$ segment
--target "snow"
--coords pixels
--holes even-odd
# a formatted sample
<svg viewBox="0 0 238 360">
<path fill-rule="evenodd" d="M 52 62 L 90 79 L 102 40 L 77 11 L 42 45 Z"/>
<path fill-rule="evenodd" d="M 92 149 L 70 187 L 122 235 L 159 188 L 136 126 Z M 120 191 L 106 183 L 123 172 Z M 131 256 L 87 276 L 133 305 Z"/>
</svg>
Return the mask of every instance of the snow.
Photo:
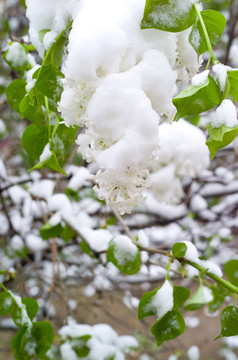
<svg viewBox="0 0 238 360">
<path fill-rule="evenodd" d="M 25 240 L 26 245 L 29 250 L 35 253 L 39 252 L 47 248 L 48 248 L 48 246 L 47 242 L 43 240 L 40 236 L 36 235 L 33 233 L 28 233 L 30 234 L 26 235 Z"/>
<path fill-rule="evenodd" d="M 190 241 L 182 241 L 187 247 L 186 253 L 185 253 L 184 257 L 188 260 L 192 262 L 199 263 L 200 263 L 200 260 L 198 258 L 198 253 L 197 249 L 194 244 Z"/>
<path fill-rule="evenodd" d="M 166 280 L 162 286 L 151 299 L 149 303 L 143 308 L 143 311 L 148 312 L 152 311 L 156 313 L 158 319 L 162 318 L 167 312 L 172 310 L 174 304 L 173 297 L 173 288 L 168 280 Z"/>
<path fill-rule="evenodd" d="M 91 297 L 95 295 L 96 291 L 96 290 L 93 286 L 89 285 L 83 289 L 85 290 L 83 291 L 85 296 L 87 297 Z"/>
<path fill-rule="evenodd" d="M 136 245 L 134 245 L 132 241 L 128 236 L 122 235 L 118 235 L 113 239 L 113 243 L 115 247 L 114 255 L 117 261 L 119 266 L 123 266 L 125 264 L 129 261 L 133 261 L 136 257 L 138 252 Z"/>
<path fill-rule="evenodd" d="M 20 296 L 16 295 L 9 290 L 8 291 L 9 295 L 10 294 L 14 301 L 21 310 L 20 317 L 21 315 L 20 323 L 21 321 L 21 325 L 26 325 L 30 328 L 32 327 L 32 323 L 29 317 L 28 316 L 26 309 L 26 307 L 22 302 L 22 300 Z"/>
<path fill-rule="evenodd" d="M 108 246 L 109 243 L 113 236 L 112 235 L 108 230 L 103 229 L 99 229 L 93 230 L 89 228 L 85 227 L 80 227 L 80 232 L 89 244 L 90 248 L 98 252 L 107 250 Z"/>
<path fill-rule="evenodd" d="M 126 360 L 123 352 L 127 353 L 131 347 L 138 347 L 138 342 L 134 337 L 130 336 L 120 336 L 107 324 L 97 324 L 93 326 L 76 324 L 75 322 L 70 322 L 69 325 L 62 327 L 59 331 L 60 336 L 63 340 L 67 340 L 69 338 L 78 338 L 85 335 L 91 335 L 91 338 L 87 341 L 87 345 L 90 349 L 88 357 L 91 360 L 103 360 L 115 356 L 114 360 Z M 70 359 L 74 359 L 74 352 L 72 349 L 72 345 L 70 345 L 69 341 L 66 341 L 60 348 L 63 359 L 68 360 L 70 355 Z"/>
<path fill-rule="evenodd" d="M 55 194 L 48 198 L 48 202 L 49 210 L 52 211 L 58 211 L 61 213 L 69 214 L 67 215 L 70 217 L 72 210 L 71 204 L 68 198 L 65 194 Z"/>
<path fill-rule="evenodd" d="M 216 264 L 209 260 L 205 261 L 198 258 L 198 253 L 197 249 L 194 244 L 189 241 L 182 241 L 187 247 L 186 253 L 185 253 L 184 257 L 188 260 L 192 262 L 196 263 L 206 269 L 211 273 L 219 277 L 222 277 L 222 272 L 221 270 Z"/>
<path fill-rule="evenodd" d="M 46 200 L 50 198 L 53 192 L 55 186 L 55 182 L 51 180 L 43 179 L 44 180 L 36 181 L 28 188 L 28 189 L 31 194 L 36 197 L 41 198 Z"/>
<path fill-rule="evenodd" d="M 187 316 L 184 318 L 186 326 L 190 328 L 195 328 L 199 326 L 200 325 L 200 321 L 198 317 L 192 316 Z"/>
<path fill-rule="evenodd" d="M 213 297 L 211 289 L 205 286 L 203 286 L 203 297 L 205 302 L 208 303 L 213 300 Z"/>
<path fill-rule="evenodd" d="M 156 200 L 152 194 L 148 193 L 146 196 L 143 206 L 143 207 L 148 213 L 157 215 L 166 220 L 171 221 L 176 219 L 181 218 L 186 214 L 186 206 L 183 204 L 178 205 L 174 205 L 162 204 Z"/>
<path fill-rule="evenodd" d="M 25 49 L 23 45 L 17 42 L 14 42 L 9 48 L 6 54 L 6 60 L 10 63 L 11 63 L 13 67 L 20 68 L 24 66 L 28 61 L 27 55 Z"/>
<path fill-rule="evenodd" d="M 49 220 L 49 222 L 52 226 L 56 226 L 57 225 L 61 222 L 61 218 L 60 214 L 56 212 Z"/>
<path fill-rule="evenodd" d="M 221 91 L 224 91 L 225 89 L 227 75 L 227 71 L 232 70 L 232 68 L 223 64 L 219 63 L 214 65 L 213 65 L 212 69 L 215 74 L 218 81 L 219 82 Z"/>
<path fill-rule="evenodd" d="M 75 311 L 77 308 L 77 301 L 73 299 L 69 299 L 67 302 L 68 307 L 70 310 L 71 311 Z"/>
<path fill-rule="evenodd" d="M 62 358 L 62 360 L 78 360 L 78 357 L 74 350 L 72 348 L 71 344 L 67 342 L 66 342 L 60 346 L 60 351 Z"/>
<path fill-rule="evenodd" d="M 52 153 L 50 149 L 50 143 L 47 143 L 44 148 L 42 154 L 41 154 L 39 159 L 40 163 L 43 163 L 50 159 L 52 155 Z"/>
<path fill-rule="evenodd" d="M 18 204 L 22 203 L 23 200 L 29 196 L 29 193 L 20 187 L 21 186 L 16 185 L 15 186 L 11 186 L 8 190 L 8 192 L 12 201 L 16 204 Z"/>
<path fill-rule="evenodd" d="M 53 43 L 57 35 L 65 28 L 72 18 L 74 13 L 77 13 L 77 10 L 81 3 L 77 0 L 70 0 L 66 2 L 63 0 L 59 0 L 56 2 L 52 0 L 26 0 L 27 10 L 26 14 L 30 22 L 30 26 L 29 31 L 31 41 L 38 51 L 41 57 L 44 58 L 44 50 L 48 50 L 49 46 Z M 50 31 L 46 35 L 48 36 L 43 38 L 43 43 L 41 43 L 39 36 L 39 30 L 50 29 Z"/>
<path fill-rule="evenodd" d="M 6 234 L 9 230 L 9 223 L 7 218 L 4 214 L 0 213 L 0 234 L 2 235 Z"/>
<path fill-rule="evenodd" d="M 195 213 L 205 209 L 207 208 L 207 203 L 205 199 L 199 194 L 197 194 L 193 196 L 190 202 L 190 205 L 191 211 L 195 212 Z"/>
<path fill-rule="evenodd" d="M 84 185 L 85 181 L 89 179 L 91 175 L 88 169 L 84 167 L 78 167 L 76 172 L 74 174 L 70 180 L 68 184 L 68 188 L 72 189 L 76 191 L 82 187 Z M 69 172 L 68 173 L 69 175 Z"/>
<path fill-rule="evenodd" d="M 196 75 L 192 78 L 191 82 L 193 86 L 197 86 L 198 87 L 203 85 L 207 82 L 209 73 L 209 70 L 206 70 Z"/>
<path fill-rule="evenodd" d="M 86 335 L 93 335 L 93 330 L 91 326 L 89 325 L 82 324 L 82 325 L 71 323 L 73 324 L 66 325 L 62 327 L 59 331 L 59 334 L 63 340 L 66 340 L 68 336 L 73 338 L 76 337 L 80 337 Z"/>
<path fill-rule="evenodd" d="M 2 159 L 0 157 L 0 177 L 4 179 L 6 179 L 7 175 L 7 173 L 6 168 Z"/>
<path fill-rule="evenodd" d="M 126 0 L 103 0 L 99 2 L 95 0 L 83 1 L 79 7 L 70 33 L 66 60 L 62 69 L 65 75 L 63 83 L 64 89 L 59 105 L 59 109 L 67 126 L 77 125 L 82 126 L 86 125 L 86 131 L 78 136 L 77 142 L 80 152 L 88 162 L 94 161 L 100 169 L 95 176 L 97 183 L 95 189 L 100 200 L 105 200 L 107 204 L 117 209 L 121 214 L 130 213 L 132 206 L 139 204 L 143 198 L 143 193 L 149 184 L 147 180 L 147 163 L 155 156 L 158 149 L 158 124 L 161 115 L 172 121 L 176 111 L 172 102 L 173 92 L 179 72 L 194 73 L 198 69 L 196 54 L 188 41 L 188 32 L 184 35 L 171 34 L 152 30 L 143 31 L 139 28 L 144 9 L 144 1 Z M 175 4 L 176 11 L 182 12 L 184 8 L 194 3 L 190 0 L 186 0 L 186 4 Z M 179 53 L 179 61 L 176 62 L 176 45 Z M 183 59 L 182 53 L 186 47 L 186 55 Z"/>
<path fill-rule="evenodd" d="M 221 127 L 223 125 L 228 126 L 226 127 L 232 128 L 238 125 L 236 108 L 234 104 L 231 100 L 227 99 L 226 99 L 222 101 L 222 102 L 217 108 L 213 117 L 211 124 L 212 127 L 215 128 Z"/>
<path fill-rule="evenodd" d="M 16 234 L 16 235 L 13 236 L 10 241 L 10 245 L 13 250 L 18 251 L 22 250 L 24 246 L 24 243 L 22 237 Z"/>
<path fill-rule="evenodd" d="M 223 275 L 221 270 L 220 267 L 211 261 L 207 260 L 208 261 L 204 261 L 201 263 L 204 268 L 208 269 L 208 273 L 209 272 L 219 277 L 223 277 L 221 276 Z"/>
<path fill-rule="evenodd" d="M 117 342 L 118 334 L 107 324 L 97 324 L 92 327 L 94 335 L 99 341 L 104 343 L 107 344 L 114 344 L 114 346 Z"/>
<path fill-rule="evenodd" d="M 0 134 L 4 134 L 6 130 L 6 126 L 3 120 L 0 118 Z"/>
<path fill-rule="evenodd" d="M 138 239 L 137 243 L 138 245 L 143 247 L 146 248 L 149 246 L 149 239 L 144 230 L 139 230 L 138 235 Z"/>
<path fill-rule="evenodd" d="M 200 359 L 200 355 L 199 348 L 195 345 L 193 345 L 193 346 L 189 348 L 187 352 L 187 357 L 188 355 L 189 360 L 198 360 Z"/>
</svg>

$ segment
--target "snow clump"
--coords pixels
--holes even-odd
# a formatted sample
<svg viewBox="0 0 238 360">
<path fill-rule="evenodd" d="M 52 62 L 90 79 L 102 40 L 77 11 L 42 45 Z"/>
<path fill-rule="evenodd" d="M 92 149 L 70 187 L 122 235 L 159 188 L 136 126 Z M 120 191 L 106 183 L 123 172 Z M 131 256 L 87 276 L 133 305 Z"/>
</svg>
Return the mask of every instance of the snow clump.
<svg viewBox="0 0 238 360">
<path fill-rule="evenodd" d="M 94 179 L 97 184 L 95 188 L 99 198 L 118 210 L 121 214 L 130 213 L 131 208 L 142 201 L 145 189 L 149 187 L 147 163 L 157 156 L 159 143 L 158 132 L 158 125 L 162 117 L 171 122 L 176 112 L 172 99 L 177 80 L 188 79 L 195 75 L 199 66 L 196 53 L 188 41 L 189 30 L 178 34 L 151 29 L 141 30 L 140 25 L 145 5 L 145 0 L 89 0 L 51 1 L 27 0 L 27 15 L 30 21 L 30 32 L 31 40 L 42 56 L 44 51 L 48 49 L 56 37 L 66 26 L 69 21 L 73 19 L 67 50 L 67 56 L 62 68 L 65 77 L 63 81 L 63 92 L 58 107 L 67 126 L 84 125 L 85 129 L 78 137 L 79 150 L 87 161 L 96 163 L 99 169 Z M 44 35 L 42 44 L 39 39 L 39 30 L 50 29 Z"/>
</svg>

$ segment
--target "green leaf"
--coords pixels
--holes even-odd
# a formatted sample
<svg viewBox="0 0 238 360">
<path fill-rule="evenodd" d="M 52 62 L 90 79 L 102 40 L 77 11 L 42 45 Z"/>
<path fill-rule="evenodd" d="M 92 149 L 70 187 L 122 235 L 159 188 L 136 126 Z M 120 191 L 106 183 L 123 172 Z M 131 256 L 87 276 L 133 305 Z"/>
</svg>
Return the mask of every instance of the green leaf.
<svg viewBox="0 0 238 360">
<path fill-rule="evenodd" d="M 48 142 L 48 127 L 44 125 L 40 126 L 36 126 L 35 124 L 28 125 L 24 132 L 22 138 L 22 143 L 24 148 L 27 152 L 31 158 L 35 159 L 39 159 L 39 158 L 43 151 L 45 146 Z"/>
<path fill-rule="evenodd" d="M 43 43 L 43 40 L 46 33 L 50 31 L 50 29 L 43 29 L 38 32 L 40 42 Z"/>
<path fill-rule="evenodd" d="M 33 320 L 37 313 L 39 309 L 39 308 L 38 304 L 36 300 L 32 298 L 22 298 L 22 302 L 23 306 L 22 307 L 18 306 L 15 306 L 13 311 L 12 313 L 12 317 L 15 323 L 18 327 L 23 327 L 21 326 L 26 325 L 25 322 L 26 321 L 25 316 L 25 310 L 27 314 L 27 315 L 31 321 Z"/>
<path fill-rule="evenodd" d="M 183 306 L 184 302 L 188 299 L 190 294 L 190 290 L 184 287 L 176 286 L 174 285 L 173 289 L 174 307 L 179 309 Z"/>
<path fill-rule="evenodd" d="M 49 65 L 41 67 L 39 72 L 38 73 L 37 80 L 35 84 L 35 88 L 45 96 L 46 96 L 51 99 L 57 103 L 60 99 L 63 88 L 60 79 L 62 79 L 64 76 L 55 64 L 49 64 Z"/>
<path fill-rule="evenodd" d="M 41 321 L 39 322 L 35 322 L 31 328 L 28 328 L 28 331 L 24 333 L 22 337 L 20 350 L 24 356 L 29 356 L 29 359 L 36 358 L 43 359 L 46 353 L 52 344 L 54 339 L 54 330 L 52 326 L 49 322 L 45 321 Z"/>
<path fill-rule="evenodd" d="M 61 167 L 56 156 L 55 152 L 52 152 L 52 155 L 48 163 L 47 163 L 50 168 L 67 176 L 68 176 L 67 174 Z"/>
<path fill-rule="evenodd" d="M 68 39 L 64 32 L 54 44 L 50 53 L 50 55 L 46 60 L 45 64 L 46 64 L 47 66 L 48 62 L 52 62 L 54 64 L 59 68 L 60 67 L 62 63 L 62 59 L 64 51 L 64 47 L 67 40 Z M 72 22 L 69 24 L 71 27 Z M 67 27 L 68 29 L 68 26 Z"/>
<path fill-rule="evenodd" d="M 72 343 L 72 347 L 73 349 L 76 353 L 79 358 L 81 358 L 85 357 L 89 354 L 90 350 L 91 349 L 87 346 L 87 342 L 91 337 L 90 335 L 86 335 L 84 336 L 78 337 L 73 339 Z"/>
<path fill-rule="evenodd" d="M 27 55 L 29 51 L 27 47 L 25 45 L 18 42 L 13 42 L 10 46 L 8 50 L 3 54 L 3 58 L 10 67 L 14 70 L 19 71 L 23 71 L 28 70 L 32 68 L 31 64 L 29 62 Z"/>
<path fill-rule="evenodd" d="M 140 256 L 140 252 L 138 248 L 134 245 L 136 248 L 136 253 L 128 252 L 128 249 L 124 250 L 123 248 L 119 248 L 116 242 L 112 239 L 109 243 L 109 245 L 107 253 L 107 260 L 108 262 L 112 262 L 121 272 L 125 274 L 130 275 L 137 273 L 140 269 L 140 265 L 141 261 Z M 128 237 L 128 241 L 132 241 L 129 239 Z"/>
<path fill-rule="evenodd" d="M 222 310 L 220 321 L 221 319 L 221 333 L 215 338 L 217 339 L 222 337 L 226 337 L 238 335 L 238 308 L 237 308 L 234 306 L 229 306 Z"/>
<path fill-rule="evenodd" d="M 212 47 L 214 47 L 218 42 L 225 28 L 226 24 L 226 20 L 223 14 L 217 11 L 208 9 L 210 10 L 201 11 L 200 13 L 202 17 L 209 37 Z M 199 56 L 208 50 L 207 44 L 201 24 L 199 18 L 193 26 L 189 37 L 189 41 Z"/>
<path fill-rule="evenodd" d="M 155 290 L 144 293 L 139 303 L 138 310 L 138 319 L 140 320 L 145 317 L 149 316 L 156 315 L 156 313 L 155 309 L 154 309 L 149 306 L 148 308 L 148 306 L 151 301 L 152 297 L 156 295 L 157 291 L 162 287 L 159 287 L 155 289 Z"/>
<path fill-rule="evenodd" d="M 13 300 L 11 296 L 8 292 L 4 291 L 0 293 L 0 316 L 4 316 L 9 314 L 13 311 L 14 305 L 14 304 Z"/>
<path fill-rule="evenodd" d="M 37 100 L 37 96 L 35 95 L 33 90 L 24 96 L 24 97 L 21 101 L 19 107 L 19 111 L 23 117 L 27 118 L 29 120 L 38 125 L 41 125 L 44 119 L 44 114 L 40 105 Z"/>
<path fill-rule="evenodd" d="M 85 241 L 81 241 L 79 245 L 80 245 L 81 250 L 86 254 L 92 258 L 96 258 L 95 257 L 92 250 L 90 248 Z"/>
<path fill-rule="evenodd" d="M 63 228 L 62 239 L 67 243 L 72 239 L 74 238 L 75 234 L 75 232 L 67 225 Z"/>
<path fill-rule="evenodd" d="M 184 305 L 184 310 L 193 311 L 202 308 L 207 302 L 207 301 L 204 295 L 204 288 L 201 284 L 198 289 L 189 300 L 185 306 Z"/>
<path fill-rule="evenodd" d="M 29 360 L 29 359 L 28 355 L 27 358 L 23 353 L 22 355 L 21 346 L 22 339 L 24 335 L 27 331 L 27 326 L 24 326 L 19 329 L 19 330 L 13 337 L 11 341 L 11 345 L 14 356 L 16 360 Z"/>
<path fill-rule="evenodd" d="M 146 0 L 143 18 L 141 22 L 141 29 L 153 28 L 165 31 L 174 32 L 179 32 L 184 30 L 188 28 L 193 24 L 196 19 L 196 13 L 192 2 L 188 1 L 180 0 Z"/>
<path fill-rule="evenodd" d="M 22 79 L 15 79 L 17 80 L 13 80 L 8 86 L 6 90 L 7 99 L 9 104 L 13 109 L 14 111 L 19 112 L 19 106 L 21 101 L 24 97 L 26 93 L 26 81 Z"/>
<path fill-rule="evenodd" d="M 79 201 L 79 195 L 78 191 L 74 190 L 70 188 L 65 188 L 65 193 L 69 198 L 72 201 L 73 200 L 77 202 Z"/>
<path fill-rule="evenodd" d="M 238 70 L 233 70 L 235 71 L 227 71 L 227 80 L 229 81 L 230 85 L 230 93 L 232 96 L 234 101 L 238 101 Z"/>
<path fill-rule="evenodd" d="M 183 116 L 199 114 L 208 110 L 219 104 L 221 100 L 221 95 L 218 87 L 214 79 L 209 75 L 207 81 L 203 84 L 199 86 L 195 86 L 191 85 L 186 89 L 181 92 L 175 97 L 173 99 L 173 103 L 177 109 L 177 113 L 174 119 L 175 121 L 179 120 Z"/>
<path fill-rule="evenodd" d="M 187 247 L 185 243 L 180 242 L 173 244 L 171 251 L 172 249 L 173 257 L 176 258 L 183 258 L 185 256 L 187 249 Z"/>
<path fill-rule="evenodd" d="M 217 151 L 221 149 L 231 143 L 236 137 L 238 133 L 238 126 L 231 128 L 224 125 L 223 125 L 219 128 L 212 127 L 210 122 L 208 126 L 208 132 L 210 136 L 207 140 L 206 144 L 208 147 L 211 154 L 211 158 L 213 159 Z"/>
<path fill-rule="evenodd" d="M 34 319 L 37 314 L 38 310 L 39 310 L 39 306 L 36 300 L 32 298 L 22 298 L 22 304 L 24 304 L 26 308 L 27 314 L 31 321 Z"/>
<path fill-rule="evenodd" d="M 227 296 L 231 294 L 231 291 L 227 289 L 227 288 L 219 284 L 211 286 L 210 287 L 211 291 L 212 290 L 213 299 L 210 303 L 209 301 L 209 312 L 212 313 L 213 313 L 219 309 L 224 302 L 226 297 Z"/>
<path fill-rule="evenodd" d="M 190 115 L 183 117 L 184 119 L 185 120 L 195 126 L 197 126 L 200 120 L 201 116 L 200 114 L 198 115 Z"/>
<path fill-rule="evenodd" d="M 51 238 L 55 238 L 61 236 L 62 232 L 63 232 L 63 228 L 59 222 L 57 225 L 52 225 L 49 221 L 42 226 L 40 230 L 40 234 L 43 240 L 46 240 Z"/>
<path fill-rule="evenodd" d="M 62 62 L 62 58 L 64 50 L 65 42 L 66 42 L 68 37 L 67 37 L 66 33 L 69 31 L 72 26 L 72 20 L 67 26 L 57 37 L 55 41 L 45 56 L 44 63 L 46 65 L 50 64 L 50 63 L 54 64 L 58 67 L 60 67 Z"/>
<path fill-rule="evenodd" d="M 234 259 L 230 260 L 231 261 L 226 262 L 224 269 L 226 275 L 233 285 L 238 286 L 238 260 Z"/>
<path fill-rule="evenodd" d="M 66 125 L 62 124 L 61 124 L 57 127 L 54 138 L 52 139 L 51 146 L 51 150 L 53 150 L 59 157 L 60 155 L 64 156 L 67 149 L 74 143 L 78 129 L 78 127 L 77 126 L 73 127 L 66 127 Z"/>
<path fill-rule="evenodd" d="M 162 344 L 164 341 L 168 341 L 176 338 L 180 335 L 185 331 L 185 322 L 182 315 L 179 310 L 173 309 L 175 310 L 170 311 L 167 313 L 159 320 L 152 326 L 151 331 L 155 338 L 158 346 Z"/>
</svg>

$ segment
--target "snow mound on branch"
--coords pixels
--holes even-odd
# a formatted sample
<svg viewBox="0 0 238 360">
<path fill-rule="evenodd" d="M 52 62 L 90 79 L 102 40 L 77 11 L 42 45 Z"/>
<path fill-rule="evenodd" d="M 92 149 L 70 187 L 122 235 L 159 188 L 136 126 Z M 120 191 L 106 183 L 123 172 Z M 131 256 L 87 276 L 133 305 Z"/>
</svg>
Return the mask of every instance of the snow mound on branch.
<svg viewBox="0 0 238 360">
<path fill-rule="evenodd" d="M 206 138 L 202 130 L 182 119 L 177 122 L 172 124 L 163 124 L 159 127 L 160 143 L 160 148 L 158 152 L 158 160 L 152 161 L 151 166 L 152 172 L 150 176 L 151 188 L 152 191 L 158 201 L 168 203 L 176 203 L 180 201 L 184 194 L 181 181 L 185 177 L 196 177 L 202 174 L 202 172 L 208 168 L 210 163 L 210 157 L 208 148 L 205 144 Z"/>
</svg>

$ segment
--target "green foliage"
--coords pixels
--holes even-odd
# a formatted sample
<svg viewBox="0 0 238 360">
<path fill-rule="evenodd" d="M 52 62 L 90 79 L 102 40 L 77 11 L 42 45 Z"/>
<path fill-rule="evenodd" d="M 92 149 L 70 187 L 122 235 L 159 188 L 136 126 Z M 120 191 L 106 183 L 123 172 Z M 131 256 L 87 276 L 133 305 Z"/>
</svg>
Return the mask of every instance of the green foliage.
<svg viewBox="0 0 238 360">
<path fill-rule="evenodd" d="M 179 310 L 175 309 L 168 312 L 152 326 L 151 331 L 155 338 L 157 342 L 157 345 L 160 346 L 164 341 L 168 341 L 174 339 L 180 335 L 185 331 L 185 322 L 182 315 Z"/>
<path fill-rule="evenodd" d="M 28 51 L 29 53 L 28 47 L 23 44 L 16 42 L 15 43 L 11 43 L 9 49 L 4 53 L 3 58 L 6 62 L 13 70 L 18 71 L 25 71 L 31 69 L 32 66 L 31 66 L 27 57 Z M 12 49 L 13 45 L 15 49 L 13 51 Z M 8 55 L 11 54 L 10 56 Z"/>
<path fill-rule="evenodd" d="M 24 117 L 39 126 L 43 123 L 44 118 L 44 114 L 42 109 L 39 95 L 36 94 L 34 88 L 29 92 L 29 93 L 24 96 L 19 105 L 19 111 L 22 117 Z"/>
<path fill-rule="evenodd" d="M 25 130 L 22 137 L 22 143 L 24 148 L 32 159 L 38 159 L 42 153 L 45 146 L 48 142 L 48 127 L 45 125 L 37 126 L 34 124 L 30 124 Z"/>
<path fill-rule="evenodd" d="M 220 13 L 214 10 L 206 10 L 200 12 L 208 34 L 212 47 L 217 44 L 225 28 L 226 24 L 226 20 L 224 16 Z M 199 19 L 197 19 L 193 26 L 189 37 L 189 41 L 197 53 L 199 56 L 208 50 L 207 43 L 201 23 Z"/>
<path fill-rule="evenodd" d="M 96 258 L 95 257 L 92 250 L 91 249 L 87 244 L 85 241 L 81 241 L 80 243 L 80 247 L 83 252 L 92 258 Z"/>
<path fill-rule="evenodd" d="M 204 289 L 203 285 L 200 285 L 196 292 L 193 295 L 189 300 L 184 307 L 184 310 L 187 310 L 192 311 L 197 310 L 203 307 L 207 302 L 207 301 L 204 295 Z"/>
<path fill-rule="evenodd" d="M 189 298 L 190 292 L 190 290 L 184 287 L 174 285 L 173 289 L 174 307 L 178 309 L 180 309 L 188 298 Z"/>
<path fill-rule="evenodd" d="M 83 358 L 87 356 L 89 353 L 90 349 L 87 345 L 87 341 L 92 337 L 89 335 L 83 335 L 85 336 L 78 337 L 73 339 L 72 342 L 73 346 L 72 347 L 75 352 L 79 358 Z"/>
<path fill-rule="evenodd" d="M 38 69 L 34 76 L 32 77 L 37 79 L 35 86 L 36 90 L 40 92 L 42 95 L 46 96 L 50 99 L 51 99 L 57 103 L 60 99 L 63 88 L 61 83 L 61 79 L 65 76 L 62 73 L 55 64 L 49 64 L 50 65 L 48 65 L 41 67 L 39 72 Z"/>
<path fill-rule="evenodd" d="M 230 87 L 230 94 L 232 95 L 233 99 L 233 101 L 238 101 L 238 70 L 233 70 L 231 71 L 227 71 L 227 79 L 229 83 Z"/>
<path fill-rule="evenodd" d="M 40 230 L 40 234 L 43 240 L 48 240 L 46 239 L 55 238 L 61 236 L 63 231 L 63 228 L 59 222 L 57 225 L 52 225 L 49 221 L 42 226 Z"/>
<path fill-rule="evenodd" d="M 74 238 L 75 234 L 75 232 L 67 225 L 65 225 L 64 229 L 63 227 L 62 238 L 66 243 L 73 238 Z"/>
<path fill-rule="evenodd" d="M 165 31 L 174 32 L 179 32 L 184 30 L 190 27 L 194 22 L 196 18 L 196 13 L 192 3 L 184 5 L 184 0 L 146 0 L 143 18 L 141 22 L 141 29 L 153 28 Z"/>
<path fill-rule="evenodd" d="M 45 355 L 48 350 L 52 344 L 54 337 L 54 331 L 52 326 L 49 322 L 43 321 L 38 322 L 33 322 L 31 326 L 25 326 L 19 329 L 18 333 L 14 336 L 11 342 L 12 349 L 16 360 L 30 360 L 36 357 L 41 360 L 45 359 Z"/>
<path fill-rule="evenodd" d="M 4 291 L 0 293 L 0 316 L 4 316 L 9 314 L 13 311 L 14 305 L 13 299 L 12 298 L 9 293 Z"/>
<path fill-rule="evenodd" d="M 107 253 L 107 260 L 108 262 L 112 262 L 121 272 L 125 274 L 130 275 L 137 273 L 140 269 L 141 260 L 140 256 L 140 252 L 138 248 L 136 254 L 128 253 L 127 251 L 123 252 L 119 249 L 118 248 L 117 244 L 115 243 L 113 239 L 112 239 L 109 244 L 109 245 Z"/>
<path fill-rule="evenodd" d="M 9 104 L 13 109 L 14 111 L 19 112 L 20 112 L 19 108 L 20 104 L 26 93 L 26 88 L 25 90 L 26 82 L 24 79 L 15 79 L 17 80 L 13 80 L 8 86 L 6 90 L 7 99 Z"/>
<path fill-rule="evenodd" d="M 234 259 L 232 259 L 226 263 L 224 268 L 225 272 L 226 275 L 233 285 L 238 286 L 238 260 Z"/>
<path fill-rule="evenodd" d="M 151 301 L 152 297 L 156 295 L 157 291 L 162 287 L 159 287 L 151 291 L 145 293 L 140 300 L 138 308 L 138 319 L 140 320 L 145 317 L 149 316 L 156 315 L 156 309 L 154 308 L 148 307 L 148 305 Z"/>
<path fill-rule="evenodd" d="M 238 308 L 234 306 L 229 306 L 224 309 L 223 310 L 221 314 L 221 333 L 215 338 L 217 339 L 223 337 L 228 337 L 238 335 L 238 325 L 237 327 L 238 321 Z"/>
<path fill-rule="evenodd" d="M 212 160 L 215 156 L 216 152 L 229 144 L 234 140 L 238 133 L 238 126 L 231 128 L 224 125 L 223 125 L 219 128 L 215 127 L 211 127 L 211 122 L 208 127 L 208 132 L 210 136 L 206 142 L 206 144 L 208 147 L 211 154 L 211 156 Z"/>
<path fill-rule="evenodd" d="M 210 303 L 209 301 L 209 312 L 212 313 L 213 313 L 219 309 L 224 302 L 226 297 L 231 293 L 228 289 L 220 284 L 215 285 L 209 287 L 212 291 L 213 299 Z"/>
<path fill-rule="evenodd" d="M 37 322 L 33 322 L 33 320 L 37 314 L 39 307 L 35 299 L 29 298 L 23 298 L 17 297 L 10 292 L 1 284 L 4 289 L 4 291 L 0 293 L 0 315 L 6 315 L 11 314 L 14 321 L 19 328 L 19 330 L 12 339 L 11 346 L 16 360 L 30 360 L 37 357 L 40 360 L 45 359 L 45 355 L 52 344 L 54 339 L 54 331 L 52 326 L 49 322 L 43 321 Z"/>
<path fill-rule="evenodd" d="M 207 81 L 203 84 L 199 86 L 195 86 L 191 85 L 186 89 L 181 92 L 175 97 L 173 99 L 173 103 L 176 107 L 177 111 L 176 115 L 174 119 L 175 121 L 179 120 L 183 116 L 200 114 L 201 113 L 211 109 L 217 105 L 221 102 L 221 97 L 219 89 L 214 79 L 209 75 Z"/>
<path fill-rule="evenodd" d="M 171 250 L 172 250 L 173 257 L 176 258 L 183 258 L 185 256 L 187 249 L 187 247 L 185 243 L 178 242 L 173 245 Z"/>
</svg>

